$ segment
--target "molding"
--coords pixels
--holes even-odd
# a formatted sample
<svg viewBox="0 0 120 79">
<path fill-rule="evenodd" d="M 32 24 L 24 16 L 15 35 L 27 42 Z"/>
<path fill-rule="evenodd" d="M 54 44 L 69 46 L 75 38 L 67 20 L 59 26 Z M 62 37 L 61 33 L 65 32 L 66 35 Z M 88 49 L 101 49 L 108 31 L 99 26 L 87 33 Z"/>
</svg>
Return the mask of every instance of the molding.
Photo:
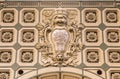
<svg viewBox="0 0 120 79">
<path fill-rule="evenodd" d="M 101 13 L 99 9 L 95 8 L 86 8 L 82 10 L 82 23 L 86 26 L 99 26 L 101 22 Z M 90 16 L 92 16 L 91 20 L 90 18 L 89 20 Z M 87 10 L 88 12 L 86 15 Z M 92 13 L 89 12 L 90 10 L 91 12 Z M 94 17 L 94 18 L 93 19 L 93 17 Z"/>
<path fill-rule="evenodd" d="M 38 54 L 37 50 L 34 48 L 33 47 L 22 47 L 18 50 L 18 54 L 17 54 L 17 62 L 20 66 L 34 66 L 37 63 L 37 54 Z M 31 52 L 32 51 L 32 57 L 33 59 L 25 60 L 22 58 L 23 57 L 23 55 L 25 55 L 25 54 L 21 54 L 22 53 L 22 51 L 27 51 L 27 52 L 30 51 Z M 23 59 L 24 62 L 22 62 L 22 59 Z M 26 53 L 26 52 L 23 52 Z M 28 55 L 31 56 L 31 55 Z M 25 57 L 27 57 L 25 56 Z M 22 55 L 22 56 L 21 55 Z"/>
<path fill-rule="evenodd" d="M 1 46 L 0 51 L 6 51 L 4 52 L 9 51 L 11 51 L 11 55 L 12 54 L 10 59 L 12 60 L 8 63 L 2 63 L 1 61 L 0 66 L 11 66 L 15 63 L 16 57 L 16 50 L 14 48 L 10 47 L 2 47 Z"/>
<path fill-rule="evenodd" d="M 4 72 L 2 73 L 7 72 L 9 73 L 8 79 L 14 79 L 14 73 L 13 69 L 9 68 L 0 68 L 0 72 Z"/>
<path fill-rule="evenodd" d="M 39 22 L 39 13 L 37 9 L 35 8 L 23 8 L 20 12 L 20 24 L 23 26 L 36 26 Z M 29 22 L 25 23 L 23 20 L 23 16 L 25 18 L 25 15 L 23 15 L 24 13 L 25 12 L 29 12 L 29 15 L 27 15 L 26 14 L 26 18 L 28 18 L 27 16 L 29 16 L 29 18 L 30 20 L 27 21 L 32 21 L 32 19 L 31 18 L 35 19 L 34 20 L 33 22 Z M 33 17 L 30 18 L 31 15 Z M 30 15 L 32 13 L 31 12 L 34 14 Z M 26 19 L 24 19 L 24 20 L 25 20 Z"/>
<path fill-rule="evenodd" d="M 86 46 L 100 46 L 101 43 L 102 43 L 102 31 L 99 28 L 86 28 L 82 31 L 82 40 L 85 46 L 86 45 Z M 93 38 L 93 36 L 94 36 L 94 39 L 89 39 L 91 35 L 91 38 Z M 88 38 L 89 42 L 87 41 Z M 88 36 L 89 33 L 89 36 Z M 87 33 L 88 32 L 88 33 Z M 87 34 L 86 33 L 87 33 Z M 94 35 L 93 34 L 94 34 Z"/>
<path fill-rule="evenodd" d="M 18 41 L 21 46 L 34 46 L 38 42 L 38 30 L 34 28 L 22 28 L 22 29 L 20 29 L 20 31 L 19 31 L 19 38 Z M 31 35 L 28 37 L 29 39 L 28 39 L 29 42 L 25 42 L 22 40 L 25 39 L 23 33 L 26 34 L 24 32 L 26 32 L 28 35 L 25 35 L 26 38 L 28 35 Z M 28 34 L 28 32 L 32 32 L 32 35 Z M 31 40 L 33 40 L 32 42 Z M 30 38 L 32 38 L 30 39 Z M 30 37 L 30 38 L 29 38 Z M 27 40 L 26 40 L 27 41 Z M 31 42 L 30 41 L 31 41 Z"/>
<path fill-rule="evenodd" d="M 13 46 L 17 41 L 17 30 L 14 28 L 1 28 L 0 31 L 0 37 L 1 35 L 0 42 L 0 46 Z M 5 34 L 7 32 L 10 32 L 8 33 L 12 32 L 12 35 L 9 35 L 10 39 L 9 37 L 10 40 L 11 38 L 11 42 L 7 41 L 9 40 L 7 39 L 6 38 L 7 42 L 6 41 L 2 42 L 2 39 L 5 39 L 1 36 L 3 36 L 2 32 L 3 33 Z M 8 35 L 7 33 L 5 36 L 4 34 L 5 37 L 7 35 L 8 36 Z"/>
<path fill-rule="evenodd" d="M 119 28 L 107 28 L 103 31 L 104 32 L 104 43 L 107 44 L 108 46 L 120 46 L 120 29 Z M 107 34 L 108 32 L 113 32 L 111 36 L 113 39 L 112 38 L 113 42 L 108 42 L 108 34 Z M 118 40 L 118 42 L 115 42 L 115 40 Z M 116 33 L 118 33 L 118 35 L 116 36 Z M 110 36 L 109 36 L 109 39 L 110 39 Z M 117 32 L 115 33 L 115 32 Z M 113 37 L 112 36 L 113 36 Z M 115 37 L 116 36 L 116 37 Z"/>
<path fill-rule="evenodd" d="M 118 67 L 120 66 L 120 54 L 119 54 L 120 53 L 120 49 L 119 48 L 112 47 L 108 48 L 105 50 L 105 60 L 108 65 Z M 116 51 L 118 51 L 118 55 Z M 112 62 L 110 62 L 110 58 Z M 113 60 L 114 57 L 115 59 Z M 118 58 L 117 60 L 116 58 Z M 111 54 L 110 51 L 111 51 Z M 112 54 L 113 51 L 113 54 Z M 110 57 L 113 57 L 113 58 Z M 112 55 L 114 55 L 112 56 Z M 109 53 L 110 53 L 110 54 Z M 111 56 L 110 56 L 111 55 Z M 116 58 L 115 58 L 116 57 Z"/>
<path fill-rule="evenodd" d="M 108 8 L 104 9 L 102 13 L 103 17 L 103 23 L 107 26 L 120 26 L 120 17 L 119 13 L 120 15 L 120 10 L 117 8 Z M 106 11 L 113 11 L 117 13 L 116 18 L 117 20 L 118 18 L 118 21 L 114 23 L 115 22 L 108 23 L 106 20 L 106 13 L 105 15 Z M 114 21 L 113 19 L 112 21 Z"/>
<path fill-rule="evenodd" d="M 103 65 L 104 61 L 104 57 L 103 52 L 100 48 L 96 47 L 89 47 L 83 50 L 83 63 L 84 61 L 85 65 L 90 66 L 99 66 Z M 92 58 L 92 60 L 89 59 Z M 89 50 L 89 55 L 88 53 Z M 96 55 L 96 59 L 95 57 Z M 95 51 L 95 52 L 94 53 L 94 51 Z M 90 53 L 91 53 L 91 54 L 90 55 Z M 95 53 L 96 53 L 96 54 L 95 55 Z M 88 57 L 90 58 L 87 58 Z M 88 62 L 88 60 L 89 60 L 89 61 Z"/>
<path fill-rule="evenodd" d="M 0 25 L 3 26 L 15 26 L 18 22 L 18 11 L 14 8 L 2 8 L 4 9 L 0 10 L 0 17 L 1 15 L 0 21 Z M 10 23 L 4 23 L 2 19 L 4 16 L 3 17 L 3 12 L 5 12 L 6 11 L 15 13 L 14 14 L 13 19 L 13 23 L 8 22 Z"/>
</svg>

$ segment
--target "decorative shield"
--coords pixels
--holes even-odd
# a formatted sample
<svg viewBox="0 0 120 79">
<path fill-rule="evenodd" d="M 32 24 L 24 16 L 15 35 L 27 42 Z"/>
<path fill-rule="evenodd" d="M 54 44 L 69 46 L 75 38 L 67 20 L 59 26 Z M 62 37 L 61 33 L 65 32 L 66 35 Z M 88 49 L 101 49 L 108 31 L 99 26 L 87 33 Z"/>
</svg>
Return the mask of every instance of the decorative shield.
<svg viewBox="0 0 120 79">
<path fill-rule="evenodd" d="M 80 56 L 82 47 L 81 40 L 81 31 L 83 27 L 84 26 L 80 25 L 80 15 L 79 10 L 78 10 L 74 8 L 69 8 L 71 9 L 65 8 L 46 8 L 41 11 L 41 19 L 40 23 L 36 26 L 39 31 L 39 41 L 36 45 L 36 48 L 40 50 L 39 51 L 41 54 L 40 60 L 42 65 L 45 66 L 59 66 L 57 65 L 64 66 L 75 66 L 80 64 L 81 60 Z"/>
</svg>

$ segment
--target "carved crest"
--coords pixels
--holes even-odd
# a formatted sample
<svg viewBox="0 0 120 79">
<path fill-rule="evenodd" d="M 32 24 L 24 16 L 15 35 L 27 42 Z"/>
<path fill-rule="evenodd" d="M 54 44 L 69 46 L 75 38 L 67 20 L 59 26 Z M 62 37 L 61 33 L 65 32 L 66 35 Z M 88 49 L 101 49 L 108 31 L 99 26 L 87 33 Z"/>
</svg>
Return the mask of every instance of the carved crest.
<svg viewBox="0 0 120 79">
<path fill-rule="evenodd" d="M 41 21 L 36 27 L 39 31 L 39 41 L 36 45 L 36 48 L 40 50 L 39 51 L 41 54 L 41 58 L 40 60 L 42 65 L 47 66 L 60 66 L 58 65 L 67 66 L 75 66 L 80 64 L 80 55 L 82 47 L 81 40 L 81 31 L 83 27 L 84 26 L 80 25 L 80 17 L 79 10 L 78 10 L 74 8 L 69 8 L 71 9 L 65 8 L 46 8 L 41 11 Z"/>
</svg>

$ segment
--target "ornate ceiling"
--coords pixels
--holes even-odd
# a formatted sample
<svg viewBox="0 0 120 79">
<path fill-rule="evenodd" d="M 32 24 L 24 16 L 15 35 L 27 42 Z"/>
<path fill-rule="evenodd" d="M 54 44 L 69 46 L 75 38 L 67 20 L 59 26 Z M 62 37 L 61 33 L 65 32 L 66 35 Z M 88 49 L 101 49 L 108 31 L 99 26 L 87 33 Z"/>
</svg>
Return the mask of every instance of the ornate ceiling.
<svg viewBox="0 0 120 79">
<path fill-rule="evenodd" d="M 120 5 L 119 1 L 88 1 L 90 2 L 84 1 L 28 1 L 1 1 L 0 4 L 0 79 L 120 79 Z"/>
</svg>

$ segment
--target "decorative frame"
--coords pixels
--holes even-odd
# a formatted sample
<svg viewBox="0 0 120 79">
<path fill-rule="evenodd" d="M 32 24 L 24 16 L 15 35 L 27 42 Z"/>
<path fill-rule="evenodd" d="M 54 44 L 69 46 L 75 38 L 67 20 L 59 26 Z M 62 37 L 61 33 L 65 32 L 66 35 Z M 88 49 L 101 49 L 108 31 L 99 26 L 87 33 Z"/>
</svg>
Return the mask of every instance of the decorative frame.
<svg viewBox="0 0 120 79">
<path fill-rule="evenodd" d="M 100 66 L 104 63 L 104 59 L 103 56 L 104 58 L 103 52 L 100 48 L 96 47 L 87 47 L 87 48 L 83 50 L 83 63 L 84 61 L 85 65 L 90 66 Z M 89 58 L 87 58 L 88 56 L 87 52 L 89 51 L 92 52 L 97 51 L 98 55 L 95 55 L 95 53 L 92 53 L 90 56 L 89 54 Z M 88 60 L 89 59 L 92 58 L 93 62 L 94 60 L 93 64 L 91 61 L 91 63 L 87 62 Z M 96 59 L 95 56 L 98 56 Z M 98 60 L 98 62 L 94 62 L 96 61 Z M 97 58 L 98 58 L 98 59 L 97 60 Z"/>
<path fill-rule="evenodd" d="M 117 28 L 106 28 L 104 31 L 104 43 L 108 45 L 109 46 L 120 46 L 120 30 Z M 109 41 L 108 43 L 108 34 L 106 34 L 111 32 L 109 31 L 114 32 L 110 34 L 112 35 L 109 36 L 109 39 L 112 37 L 113 42 L 110 43 Z M 116 40 L 118 40 L 118 42 L 114 42 Z M 115 34 L 114 33 L 117 33 L 117 35 Z"/>
<path fill-rule="evenodd" d="M 101 13 L 100 10 L 96 8 L 86 8 L 82 10 L 82 22 L 85 26 L 99 26 L 101 22 Z M 86 22 L 86 18 L 90 19 L 89 21 L 91 22 Z M 89 14 L 86 15 L 86 13 L 89 13 Z M 96 22 L 93 22 L 93 21 L 96 21 Z M 91 13 L 89 13 L 90 11 Z M 93 18 L 94 16 L 95 18 Z M 89 11 L 87 12 L 87 11 Z M 92 16 L 92 17 L 91 16 Z M 91 19 L 90 18 L 91 18 Z M 96 19 L 95 19 L 96 18 Z"/>
<path fill-rule="evenodd" d="M 0 46 L 13 46 L 17 41 L 17 30 L 14 28 L 2 28 L 1 27 L 0 32 L 1 30 L 0 35 L 1 36 L 3 36 L 3 35 L 2 33 L 4 32 L 8 32 L 11 31 L 12 33 L 12 35 L 9 35 L 9 38 L 8 38 L 8 33 L 5 35 L 4 36 L 5 37 L 7 37 L 5 38 L 12 39 L 12 40 L 13 41 L 9 42 L 4 43 L 6 42 L 2 42 L 2 37 L 0 39 Z M 11 37 L 12 37 L 13 38 L 11 38 Z"/>
<path fill-rule="evenodd" d="M 14 8 L 2 8 L 4 9 L 0 10 L 0 14 L 1 18 L 0 19 L 0 25 L 3 26 L 15 26 L 18 22 L 18 11 Z M 5 16 L 9 16 L 9 22 L 10 20 L 10 15 L 8 15 L 12 12 L 14 16 L 13 17 L 13 22 L 12 23 L 8 22 L 9 23 L 4 23 L 2 19 L 4 16 L 3 17 L 3 12 L 4 12 L 7 11 L 9 12 L 9 14 L 5 13 L 8 14 Z M 11 19 L 12 21 L 12 18 Z"/>
<path fill-rule="evenodd" d="M 34 46 L 38 41 L 38 30 L 34 28 L 23 28 L 19 30 L 19 37 L 18 41 L 21 46 Z M 25 37 L 29 40 L 32 39 L 34 40 L 31 42 L 25 42 L 24 43 L 23 38 L 25 38 Z M 27 34 L 24 36 L 23 37 L 24 32 L 32 32 L 32 35 L 27 33 Z M 26 35 L 29 36 L 27 38 Z"/>
<path fill-rule="evenodd" d="M 96 28 L 85 28 L 82 32 L 82 40 L 84 44 L 84 45 L 89 46 L 99 46 L 102 42 L 102 33 L 100 29 Z M 91 36 L 89 33 L 90 38 L 93 39 L 94 37 L 95 41 L 94 43 L 94 41 L 88 42 L 87 43 L 88 35 L 87 37 L 88 33 L 86 32 L 94 32 L 97 34 L 93 35 L 93 33 L 92 34 Z M 87 34 L 86 35 L 86 33 L 87 33 Z"/>
<path fill-rule="evenodd" d="M 39 13 L 37 9 L 33 8 L 23 8 L 20 12 L 20 24 L 23 26 L 36 26 L 39 22 Z M 35 20 L 33 22 L 29 22 L 25 23 L 23 19 L 26 18 L 25 17 L 29 20 L 27 21 L 31 21 L 33 19 Z M 28 15 L 25 16 L 24 14 L 27 12 L 29 12 Z M 33 12 L 34 15 L 32 15 Z M 29 16 L 29 17 L 28 18 L 28 16 Z M 23 18 L 23 17 L 24 17 L 24 18 Z"/>
<path fill-rule="evenodd" d="M 107 26 L 120 26 L 120 18 L 119 20 L 120 16 L 119 13 L 120 15 L 120 10 L 116 8 L 107 8 L 105 9 L 104 9 L 102 13 L 103 15 L 103 23 Z M 112 23 L 108 23 L 106 19 L 107 15 L 106 17 L 106 13 L 107 11 L 111 11 L 112 13 L 112 15 L 114 15 L 113 19 L 114 18 L 113 20 L 110 21 L 113 21 Z M 114 20 L 118 21 L 115 23 L 114 22 L 114 21 Z M 115 13 L 116 11 L 116 15 L 114 14 L 113 13 Z M 110 17 L 110 14 L 109 15 Z M 115 18 L 115 17 L 116 17 L 117 18 Z"/>
<path fill-rule="evenodd" d="M 37 56 L 38 58 L 37 54 L 38 54 L 36 49 L 32 47 L 27 48 L 29 47 L 23 47 L 18 50 L 17 59 L 17 63 L 21 66 L 34 66 L 37 62 Z M 27 51 L 25 52 L 32 51 L 33 52 L 32 59 L 33 57 L 32 62 L 27 63 L 29 62 L 24 63 L 26 62 L 23 63 L 22 61 L 21 63 L 22 57 L 21 53 L 24 51 Z M 29 56 L 31 55 L 27 55 L 23 57 L 25 57 L 28 59 L 30 57 L 26 57 Z"/>
</svg>

